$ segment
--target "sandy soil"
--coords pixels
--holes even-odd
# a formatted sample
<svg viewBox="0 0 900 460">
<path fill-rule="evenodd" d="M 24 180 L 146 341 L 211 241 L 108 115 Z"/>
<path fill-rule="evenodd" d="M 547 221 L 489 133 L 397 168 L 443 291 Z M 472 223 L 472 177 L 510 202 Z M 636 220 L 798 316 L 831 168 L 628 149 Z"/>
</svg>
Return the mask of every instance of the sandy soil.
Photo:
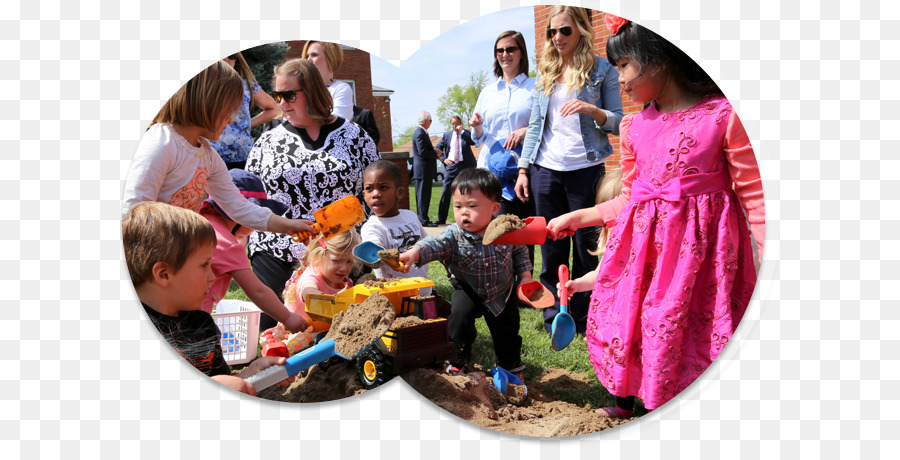
<svg viewBox="0 0 900 460">
<path fill-rule="evenodd" d="M 487 227 L 483 239 L 483 244 L 490 244 L 503 235 L 511 231 L 520 229 L 525 227 L 525 223 L 515 215 L 509 214 L 502 214 L 490 222 Z"/>
<path fill-rule="evenodd" d="M 592 433 L 614 427 L 635 419 L 609 419 L 596 414 L 591 406 L 581 407 L 567 402 L 554 400 L 544 387 L 574 389 L 590 385 L 586 377 L 559 369 L 548 369 L 534 381 L 526 381 L 527 391 L 517 385 L 509 385 L 506 398 L 497 390 L 491 378 L 483 369 L 476 365 L 472 371 L 463 375 L 449 375 L 433 368 L 420 368 L 405 373 L 400 376 L 417 391 L 436 405 L 459 417 L 476 424 L 502 432 L 537 437 L 565 437 Z M 287 389 L 272 387 L 260 393 L 260 397 L 277 401 L 298 402 L 318 402 L 340 399 L 365 392 L 357 377 L 355 363 L 344 361 L 329 367 L 326 371 L 314 366 L 302 375 Z"/>
<path fill-rule="evenodd" d="M 634 419 L 609 419 L 596 414 L 591 407 L 581 407 L 567 402 L 554 400 L 544 388 L 576 390 L 590 386 L 589 377 L 557 369 L 547 369 L 534 381 L 526 381 L 526 386 L 510 384 L 505 396 L 498 391 L 487 371 L 476 364 L 468 374 L 450 375 L 443 372 L 436 366 L 415 369 L 400 375 L 404 381 L 429 400 L 451 413 L 473 423 L 502 432 L 539 437 L 564 437 L 591 433 L 613 427 Z M 294 383 L 287 389 L 272 387 L 259 393 L 259 397 L 272 400 L 290 402 L 320 402 L 346 398 L 366 391 L 358 378 L 355 361 L 333 358 L 322 364 L 313 366 L 297 375 Z M 327 337 L 335 339 L 335 349 L 351 357 L 391 328 L 409 327 L 422 321 L 414 317 L 394 318 L 393 308 L 384 296 L 376 292 L 361 304 L 351 306 L 344 314 L 336 315 Z"/>
</svg>

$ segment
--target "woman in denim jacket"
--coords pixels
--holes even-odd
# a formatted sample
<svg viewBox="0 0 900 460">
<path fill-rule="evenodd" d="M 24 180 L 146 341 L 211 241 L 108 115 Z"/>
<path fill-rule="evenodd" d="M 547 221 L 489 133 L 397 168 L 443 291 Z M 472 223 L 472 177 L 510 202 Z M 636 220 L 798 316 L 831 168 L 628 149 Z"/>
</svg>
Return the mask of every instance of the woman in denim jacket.
<svg viewBox="0 0 900 460">
<path fill-rule="evenodd" d="M 524 202 L 534 197 L 537 214 L 549 220 L 565 213 L 594 205 L 595 190 L 605 171 L 603 160 L 614 152 L 606 135 L 618 133 L 623 114 L 617 70 L 593 53 L 593 31 L 587 13 L 581 7 L 557 6 L 550 11 L 543 56 L 538 64 L 539 78 L 533 93 L 533 108 L 523 147 L 515 190 L 518 198 Z M 570 238 L 555 241 L 548 240 L 541 247 L 543 269 L 539 279 L 551 292 L 556 292 L 558 265 L 569 264 Z M 574 249 L 571 274 L 577 278 L 593 270 L 599 261 L 588 253 L 596 239 L 589 229 L 580 229 L 573 235 Z M 575 319 L 577 332 L 584 334 L 589 298 L 588 293 L 577 293 L 568 302 L 569 312 Z M 548 332 L 559 309 L 558 300 L 555 306 L 544 310 L 545 328 Z"/>
</svg>

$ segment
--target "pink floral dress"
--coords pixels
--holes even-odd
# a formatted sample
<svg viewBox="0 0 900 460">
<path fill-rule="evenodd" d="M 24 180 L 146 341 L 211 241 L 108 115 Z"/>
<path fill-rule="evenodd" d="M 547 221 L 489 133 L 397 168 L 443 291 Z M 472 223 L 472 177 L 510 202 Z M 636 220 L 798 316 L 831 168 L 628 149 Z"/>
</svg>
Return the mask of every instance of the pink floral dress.
<svg viewBox="0 0 900 460">
<path fill-rule="evenodd" d="M 655 409 L 681 392 L 706 370 L 732 336 L 747 307 L 756 283 L 748 221 L 741 204 L 750 213 L 761 250 L 764 215 L 761 184 L 753 152 L 742 126 L 725 97 L 707 97 L 691 109 L 674 113 L 660 113 L 653 104 L 638 114 L 626 116 L 621 126 L 624 207 L 615 219 L 591 298 L 586 337 L 590 358 L 601 383 L 615 396 L 639 396 L 647 409 Z"/>
</svg>

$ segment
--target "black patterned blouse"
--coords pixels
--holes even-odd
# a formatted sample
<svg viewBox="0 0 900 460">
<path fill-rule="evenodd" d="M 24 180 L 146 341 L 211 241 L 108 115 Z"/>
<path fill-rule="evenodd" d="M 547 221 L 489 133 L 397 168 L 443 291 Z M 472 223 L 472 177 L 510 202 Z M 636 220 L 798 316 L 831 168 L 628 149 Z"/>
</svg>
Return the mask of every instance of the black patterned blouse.
<svg viewBox="0 0 900 460">
<path fill-rule="evenodd" d="M 258 176 L 263 183 L 269 198 L 288 205 L 289 209 L 284 216 L 290 218 L 312 219 L 314 212 L 348 195 L 362 196 L 363 172 L 367 165 L 381 158 L 373 141 L 356 125 L 338 117 L 335 121 L 322 127 L 319 138 L 313 142 L 303 130 L 286 123 L 263 133 L 255 143 L 248 156 L 246 170 Z M 265 252 L 285 262 L 297 262 L 305 251 L 305 245 L 293 241 L 289 235 L 258 231 L 251 234 L 248 246 L 251 256 L 258 251 Z"/>
</svg>

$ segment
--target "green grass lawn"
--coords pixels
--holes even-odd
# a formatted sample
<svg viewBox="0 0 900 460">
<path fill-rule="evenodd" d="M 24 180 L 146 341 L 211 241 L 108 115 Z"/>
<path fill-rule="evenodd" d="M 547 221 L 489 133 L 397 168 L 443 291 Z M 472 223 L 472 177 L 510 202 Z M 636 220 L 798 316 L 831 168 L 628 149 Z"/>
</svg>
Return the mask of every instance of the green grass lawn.
<svg viewBox="0 0 900 460">
<path fill-rule="evenodd" d="M 441 195 L 443 190 L 443 186 L 442 182 L 435 182 L 432 187 L 432 193 L 429 206 L 428 217 L 429 221 L 438 222 L 438 209 Z M 411 183 L 408 190 L 409 200 L 409 209 L 416 213 L 416 201 L 415 186 Z M 448 210 L 447 224 L 455 223 L 452 206 Z"/>
<path fill-rule="evenodd" d="M 615 398 L 599 383 L 589 360 L 586 345 L 582 335 L 576 335 L 572 342 L 562 351 L 554 351 L 551 346 L 549 336 L 543 328 L 543 310 L 525 308 L 520 310 L 520 334 L 523 339 L 522 358 L 527 367 L 525 374 L 527 381 L 533 381 L 547 368 L 559 368 L 588 376 L 591 385 L 574 390 L 565 390 L 548 386 L 543 389 L 559 400 L 565 401 L 581 406 L 589 404 L 594 408 L 615 405 Z M 487 369 L 492 368 L 494 364 L 494 357 L 490 331 L 482 317 L 475 322 L 478 335 L 473 346 L 472 361 Z M 428 274 L 430 279 L 435 282 L 436 292 L 449 301 L 453 290 L 443 265 L 438 262 L 431 262 L 429 266 Z M 434 184 L 429 214 L 430 220 L 437 220 L 437 208 L 442 188 L 441 184 Z M 226 298 L 248 300 L 236 283 L 232 282 Z M 535 250 L 534 279 L 538 277 L 542 266 L 540 250 Z M 410 208 L 415 210 L 415 190 L 410 186 Z M 634 415 L 639 415 L 646 412 L 639 401 Z M 447 223 L 454 223 L 452 208 Z"/>
</svg>

